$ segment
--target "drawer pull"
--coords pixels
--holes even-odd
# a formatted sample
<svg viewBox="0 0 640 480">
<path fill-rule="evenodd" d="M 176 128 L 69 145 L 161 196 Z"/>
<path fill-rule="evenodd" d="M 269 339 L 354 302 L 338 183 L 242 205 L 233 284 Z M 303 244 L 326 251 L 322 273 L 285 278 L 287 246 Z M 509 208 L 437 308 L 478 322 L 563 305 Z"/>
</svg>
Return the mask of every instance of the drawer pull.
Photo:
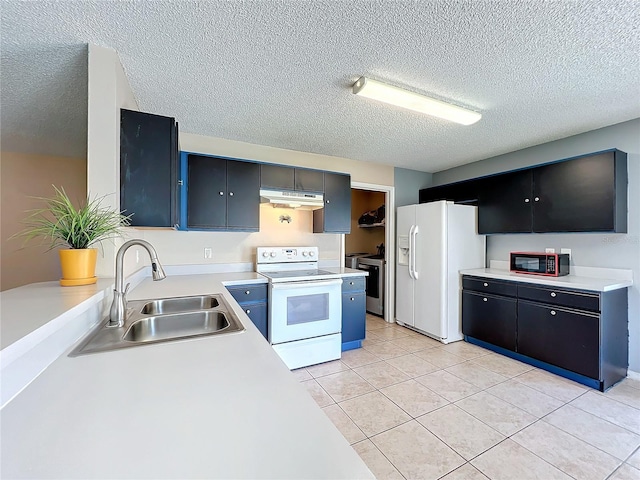
<svg viewBox="0 0 640 480">
<path fill-rule="evenodd" d="M 354 282 L 352 281 L 349 282 L 350 285 L 354 285 Z"/>
<path fill-rule="evenodd" d="M 555 298 L 557 296 L 555 292 L 551 292 L 550 295 L 551 297 Z"/>
<path fill-rule="evenodd" d="M 485 297 L 484 299 L 483 297 L 483 301 L 486 302 L 489 300 Z"/>
<path fill-rule="evenodd" d="M 356 299 L 353 297 L 351 297 L 350 300 L 353 301 Z"/>
<path fill-rule="evenodd" d="M 485 287 L 488 287 L 488 283 L 484 282 L 486 283 L 483 283 L 484 288 Z"/>
<path fill-rule="evenodd" d="M 555 316 L 556 315 L 556 311 L 552 310 L 550 312 L 552 316 Z"/>
<path fill-rule="evenodd" d="M 229 196 L 234 196 L 234 194 L 235 193 L 231 192 L 230 191 Z"/>
<path fill-rule="evenodd" d="M 224 195 L 224 192 L 222 191 L 220 191 L 219 194 L 219 195 L 223 196 L 221 195 Z"/>
<path fill-rule="evenodd" d="M 250 290 L 246 290 L 245 293 L 247 295 L 249 295 L 251 293 Z"/>
<path fill-rule="evenodd" d="M 245 311 L 248 315 L 249 313 L 250 315 L 251 311 L 250 309 L 246 309 Z"/>
</svg>

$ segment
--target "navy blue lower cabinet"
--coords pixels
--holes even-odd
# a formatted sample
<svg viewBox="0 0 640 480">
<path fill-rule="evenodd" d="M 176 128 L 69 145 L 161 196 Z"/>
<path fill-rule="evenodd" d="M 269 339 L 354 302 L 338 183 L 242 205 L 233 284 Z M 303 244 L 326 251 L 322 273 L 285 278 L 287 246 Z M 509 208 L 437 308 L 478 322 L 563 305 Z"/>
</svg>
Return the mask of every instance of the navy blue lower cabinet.
<svg viewBox="0 0 640 480">
<path fill-rule="evenodd" d="M 248 284 L 244 285 L 236 285 L 227 287 L 227 289 L 264 337 L 268 341 L 268 295 L 267 284 Z"/>
<path fill-rule="evenodd" d="M 365 338 L 366 318 L 366 297 L 364 287 L 364 275 L 357 277 L 348 277 L 343 279 L 342 292 L 342 351 L 352 350 L 361 347 L 362 340 Z"/>
</svg>

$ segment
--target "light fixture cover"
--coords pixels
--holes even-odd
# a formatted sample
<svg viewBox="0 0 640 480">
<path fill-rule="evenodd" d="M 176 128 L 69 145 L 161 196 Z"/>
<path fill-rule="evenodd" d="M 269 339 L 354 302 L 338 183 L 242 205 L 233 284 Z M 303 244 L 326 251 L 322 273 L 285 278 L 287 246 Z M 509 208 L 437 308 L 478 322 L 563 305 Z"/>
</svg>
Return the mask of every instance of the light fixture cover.
<svg viewBox="0 0 640 480">
<path fill-rule="evenodd" d="M 353 86 L 353 93 L 365 97 L 422 113 L 455 122 L 464 125 L 470 125 L 477 122 L 482 116 L 480 113 L 422 95 L 396 87 L 362 76 L 357 80 Z"/>
</svg>

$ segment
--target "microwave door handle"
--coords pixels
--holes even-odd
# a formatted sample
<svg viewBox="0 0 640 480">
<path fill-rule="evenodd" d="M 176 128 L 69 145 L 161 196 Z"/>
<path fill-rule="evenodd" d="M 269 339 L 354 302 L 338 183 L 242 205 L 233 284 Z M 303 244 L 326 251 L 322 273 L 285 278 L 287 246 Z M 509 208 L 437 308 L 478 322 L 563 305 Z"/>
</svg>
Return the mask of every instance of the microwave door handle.
<svg viewBox="0 0 640 480">
<path fill-rule="evenodd" d="M 413 248 L 414 250 L 413 241 L 413 231 L 415 227 L 415 225 L 410 226 L 409 237 L 409 252 L 408 267 L 409 275 L 411 279 L 415 279 L 414 275 L 413 274 Z"/>
<path fill-rule="evenodd" d="M 412 257 L 413 264 L 412 266 L 414 278 L 417 280 L 419 278 L 419 274 L 416 268 L 416 251 L 415 253 L 417 243 L 416 239 L 419 232 L 419 228 L 417 224 L 414 226 L 413 235 L 413 247 L 414 253 Z"/>
</svg>

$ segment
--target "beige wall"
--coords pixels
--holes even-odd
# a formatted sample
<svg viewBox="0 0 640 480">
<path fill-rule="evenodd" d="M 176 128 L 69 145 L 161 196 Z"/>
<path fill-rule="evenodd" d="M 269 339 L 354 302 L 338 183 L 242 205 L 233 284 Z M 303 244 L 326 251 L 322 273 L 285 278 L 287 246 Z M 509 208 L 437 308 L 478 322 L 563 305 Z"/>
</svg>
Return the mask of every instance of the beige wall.
<svg viewBox="0 0 640 480">
<path fill-rule="evenodd" d="M 363 228 L 358 226 L 358 220 L 363 213 L 371 210 L 375 210 L 385 203 L 385 194 L 382 192 L 377 192 L 353 189 L 351 191 L 352 208 L 351 223 L 351 234 L 345 236 L 345 253 L 357 253 L 362 252 L 373 253 L 377 253 L 376 246 L 385 243 L 385 227 Z"/>
<path fill-rule="evenodd" d="M 63 187 L 73 201 L 77 199 L 79 204 L 86 196 L 86 160 L 81 158 L 55 157 L 8 152 L 2 152 L 0 158 L 1 196 L 0 249 L 1 256 L 0 271 L 0 291 L 36 282 L 56 280 L 60 279 L 60 270 L 57 249 L 46 252 L 48 247 L 41 244 L 39 239 L 34 239 L 23 247 L 24 238 L 8 239 L 24 228 L 23 220 L 29 214 L 25 211 L 44 207 L 43 202 L 30 197 L 51 197 L 54 193 L 52 186 Z"/>
</svg>

